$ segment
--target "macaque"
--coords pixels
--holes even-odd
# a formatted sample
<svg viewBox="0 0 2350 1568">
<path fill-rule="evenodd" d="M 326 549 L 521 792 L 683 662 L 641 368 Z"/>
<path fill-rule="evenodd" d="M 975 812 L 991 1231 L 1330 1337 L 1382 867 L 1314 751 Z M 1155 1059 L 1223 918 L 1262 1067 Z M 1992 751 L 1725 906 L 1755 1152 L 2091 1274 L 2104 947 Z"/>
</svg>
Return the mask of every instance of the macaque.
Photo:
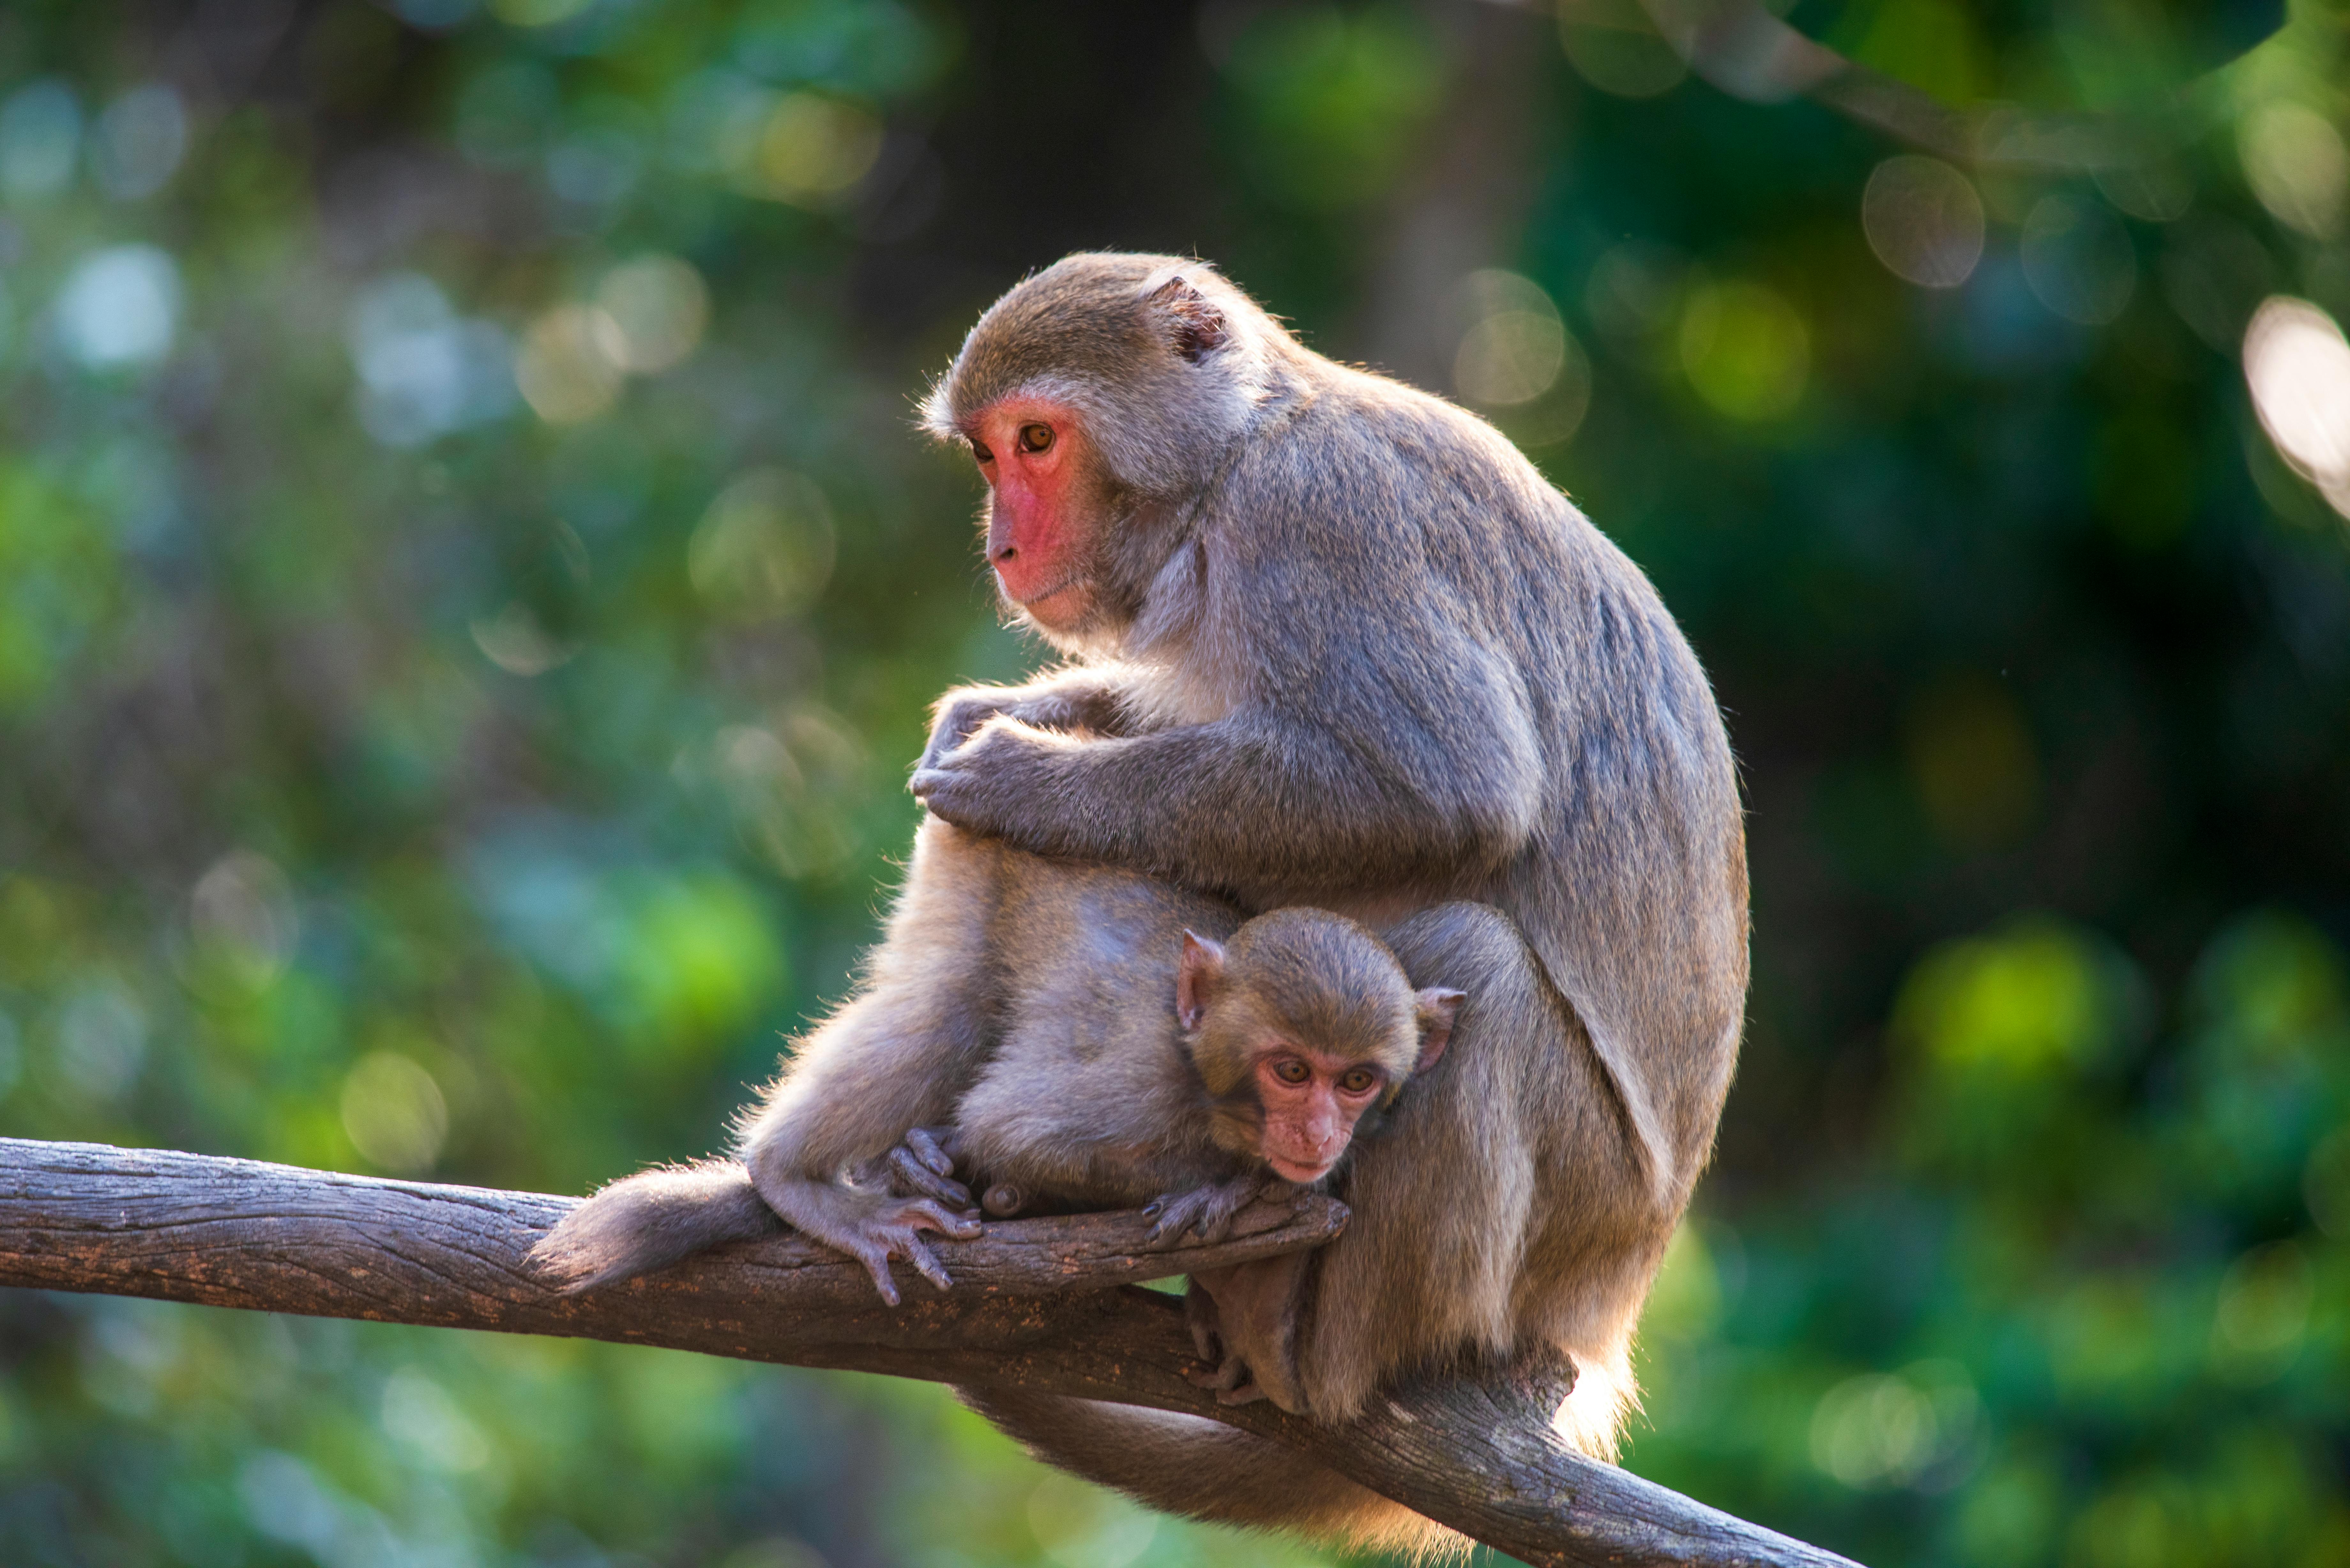
<svg viewBox="0 0 2350 1568">
<path fill-rule="evenodd" d="M 608 1284 L 719 1242 L 771 1233 L 778 1219 L 865 1263 L 885 1302 L 899 1301 L 889 1262 L 901 1258 L 942 1289 L 949 1277 L 920 1233 L 976 1234 L 975 1186 L 990 1212 L 1150 1206 L 1156 1240 L 1222 1239 L 1237 1211 L 1261 1194 L 1322 1183 L 1397 1102 L 1407 1080 L 1442 1056 L 1462 993 L 1440 987 L 1414 992 L 1394 953 L 1349 918 L 1287 908 L 1243 922 L 1231 906 L 1127 872 L 1044 860 L 931 819 L 920 831 L 904 892 L 858 995 L 812 1034 L 743 1126 L 739 1159 L 646 1172 L 611 1185 L 570 1213 L 534 1251 L 541 1266 L 581 1290 Z M 1259 1393 L 1237 1355 L 1218 1355 L 1217 1386 L 1237 1399 Z M 1217 1302 L 1192 1305 L 1204 1355 L 1217 1348 Z M 1236 1312 L 1262 1311 L 1241 1280 Z"/>
<path fill-rule="evenodd" d="M 969 452 L 987 486 L 983 548 L 1005 607 L 1068 658 L 1032 684 L 950 692 L 910 784 L 932 814 L 981 837 L 1057 859 L 1122 868 L 1258 913 L 1303 903 L 1351 914 L 1382 934 L 1415 985 L 1471 995 L 1443 1059 L 1330 1183 L 1355 1212 L 1343 1234 L 1305 1259 L 1242 1266 L 1258 1310 L 1222 1324 L 1227 1347 L 1284 1407 L 1343 1421 L 1391 1378 L 1555 1346 L 1578 1372 L 1556 1428 L 1585 1452 L 1609 1457 L 1633 1388 L 1628 1355 L 1642 1303 L 1710 1150 L 1735 1060 L 1747 981 L 1746 864 L 1735 771 L 1716 702 L 1688 644 L 1642 574 L 1492 428 L 1442 400 L 1316 355 L 1204 263 L 1156 255 L 1075 254 L 1017 285 L 979 319 L 924 408 L 930 431 Z M 1270 1442 L 1200 1419 L 1009 1389 L 965 1396 L 1048 1460 L 1174 1511 L 1409 1548 L 1447 1539 L 1432 1523 Z"/>
</svg>

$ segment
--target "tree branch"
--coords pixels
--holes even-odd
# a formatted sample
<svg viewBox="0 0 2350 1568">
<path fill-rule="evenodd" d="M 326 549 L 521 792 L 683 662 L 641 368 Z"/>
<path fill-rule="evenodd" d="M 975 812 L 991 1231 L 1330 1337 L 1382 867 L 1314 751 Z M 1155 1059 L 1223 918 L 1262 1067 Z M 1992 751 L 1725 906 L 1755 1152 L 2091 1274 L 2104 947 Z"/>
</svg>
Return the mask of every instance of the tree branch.
<svg viewBox="0 0 2350 1568">
<path fill-rule="evenodd" d="M 745 1359 L 1072 1395 L 1205 1417 L 1296 1448 L 1352 1480 L 1539 1568 L 1690 1564 L 1826 1568 L 1847 1560 L 1750 1524 L 1564 1449 L 1547 1423 L 1572 1381 L 1565 1364 L 1535 1364 L 1396 1388 L 1358 1421 L 1333 1427 L 1287 1416 L 1265 1403 L 1223 1407 L 1183 1376 L 1195 1363 L 1179 1302 L 1134 1282 L 1316 1246 L 1344 1227 L 1346 1208 L 1327 1198 L 1256 1208 L 1225 1243 L 1149 1251 L 1141 1217 L 1121 1212 L 991 1224 L 981 1240 L 934 1243 L 957 1283 L 946 1293 L 910 1280 L 901 1309 L 882 1306 L 861 1266 L 794 1236 L 721 1250 L 650 1278 L 576 1299 L 550 1291 L 523 1260 L 574 1199 L 379 1179 L 185 1154 L 0 1138 L 0 1285 L 134 1295 L 237 1308 L 654 1345 Z"/>
</svg>

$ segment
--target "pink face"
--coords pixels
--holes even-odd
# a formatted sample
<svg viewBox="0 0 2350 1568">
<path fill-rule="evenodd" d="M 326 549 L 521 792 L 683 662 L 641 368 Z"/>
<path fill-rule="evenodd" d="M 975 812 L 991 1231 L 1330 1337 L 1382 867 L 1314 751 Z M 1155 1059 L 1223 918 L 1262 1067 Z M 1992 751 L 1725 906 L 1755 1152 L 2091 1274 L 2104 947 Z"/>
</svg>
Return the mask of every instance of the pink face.
<svg viewBox="0 0 2350 1568">
<path fill-rule="evenodd" d="M 1024 396 L 989 406 L 967 420 L 962 430 L 992 493 L 986 556 L 1004 597 L 1048 629 L 1073 625 L 1083 617 L 1088 592 L 1081 569 L 1090 465 L 1082 431 L 1073 410 L 1055 403 Z"/>
<path fill-rule="evenodd" d="M 1261 1154 L 1275 1174 L 1292 1182 L 1311 1183 L 1327 1175 L 1346 1151 L 1357 1122 L 1387 1088 L 1386 1075 L 1375 1065 L 1276 1040 L 1261 1051 L 1254 1062 L 1255 1085 L 1263 1113 Z"/>
</svg>

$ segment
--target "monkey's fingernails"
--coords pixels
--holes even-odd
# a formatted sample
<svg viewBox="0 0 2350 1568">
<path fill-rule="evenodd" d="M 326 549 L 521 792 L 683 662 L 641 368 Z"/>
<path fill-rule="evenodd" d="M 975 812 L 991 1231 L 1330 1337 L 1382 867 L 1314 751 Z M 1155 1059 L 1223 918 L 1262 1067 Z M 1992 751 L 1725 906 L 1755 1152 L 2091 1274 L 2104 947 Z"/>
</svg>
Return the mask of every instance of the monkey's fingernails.
<svg viewBox="0 0 2350 1568">
<path fill-rule="evenodd" d="M 1148 1219 L 1155 1219 L 1161 1213 L 1165 1206 L 1162 1201 L 1154 1201 L 1144 1208 L 1141 1211 L 1143 1216 Z"/>
<path fill-rule="evenodd" d="M 926 1280 L 941 1291 L 951 1289 L 952 1281 L 948 1273 L 931 1252 L 918 1241 L 910 1241 L 906 1250 L 907 1259 Z"/>
<path fill-rule="evenodd" d="M 904 1142 L 918 1159 L 934 1174 L 942 1178 L 951 1177 L 953 1171 L 953 1162 L 936 1139 L 928 1130 L 919 1127 L 909 1130 Z"/>
<path fill-rule="evenodd" d="M 900 1304 L 900 1299 L 889 1272 L 888 1256 L 884 1254 L 878 1257 L 867 1257 L 862 1259 L 873 1279 L 881 1298 L 887 1305 L 894 1308 Z"/>
</svg>

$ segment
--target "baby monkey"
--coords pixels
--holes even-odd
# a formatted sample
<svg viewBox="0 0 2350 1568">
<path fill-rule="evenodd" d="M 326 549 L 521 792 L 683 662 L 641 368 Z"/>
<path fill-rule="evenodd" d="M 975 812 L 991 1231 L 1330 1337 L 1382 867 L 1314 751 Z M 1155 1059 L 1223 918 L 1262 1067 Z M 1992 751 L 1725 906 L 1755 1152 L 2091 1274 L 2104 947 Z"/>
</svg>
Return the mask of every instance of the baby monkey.
<svg viewBox="0 0 2350 1568">
<path fill-rule="evenodd" d="M 619 1282 L 717 1244 L 772 1233 L 778 1219 L 864 1263 L 885 1302 L 899 1303 L 889 1260 L 900 1257 L 941 1289 L 951 1280 L 920 1234 L 978 1235 L 981 1191 L 990 1213 L 1149 1206 L 1156 1240 L 1222 1239 L 1239 1210 L 1265 1189 L 1321 1182 L 1393 1104 L 1406 1080 L 1442 1055 L 1463 992 L 1411 987 L 1396 956 L 1366 928 L 1328 911 L 1285 908 L 1243 921 L 1231 906 L 1125 870 L 1046 859 L 929 819 L 919 832 L 906 885 L 857 995 L 811 1034 L 740 1128 L 739 1158 L 646 1171 L 607 1187 L 567 1215 L 532 1256 L 575 1292 Z M 1213 1309 L 1194 1305 L 1206 1355 Z M 1227 1357 L 1222 1386 L 1251 1394 Z"/>
</svg>

